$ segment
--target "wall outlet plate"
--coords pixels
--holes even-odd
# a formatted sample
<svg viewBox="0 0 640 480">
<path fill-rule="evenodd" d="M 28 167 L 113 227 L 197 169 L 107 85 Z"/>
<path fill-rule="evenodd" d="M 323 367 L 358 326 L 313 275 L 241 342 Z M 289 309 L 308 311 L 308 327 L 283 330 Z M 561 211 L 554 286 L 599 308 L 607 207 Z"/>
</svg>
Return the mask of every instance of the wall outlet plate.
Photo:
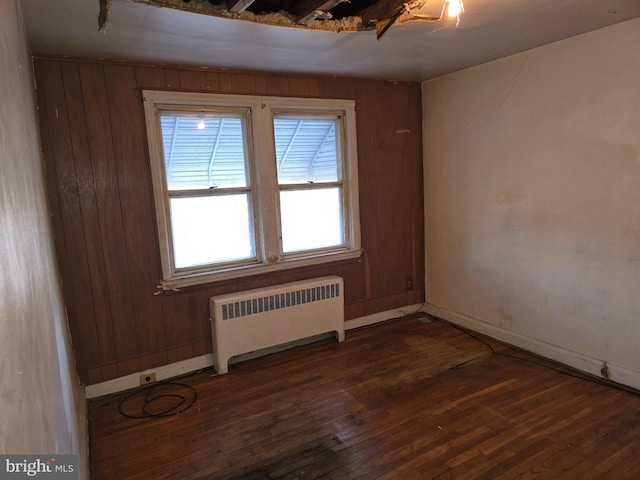
<svg viewBox="0 0 640 480">
<path fill-rule="evenodd" d="M 156 376 L 155 372 L 151 372 L 144 374 L 140 375 L 139 379 L 140 381 L 140 385 L 144 385 L 156 382 Z"/>
</svg>

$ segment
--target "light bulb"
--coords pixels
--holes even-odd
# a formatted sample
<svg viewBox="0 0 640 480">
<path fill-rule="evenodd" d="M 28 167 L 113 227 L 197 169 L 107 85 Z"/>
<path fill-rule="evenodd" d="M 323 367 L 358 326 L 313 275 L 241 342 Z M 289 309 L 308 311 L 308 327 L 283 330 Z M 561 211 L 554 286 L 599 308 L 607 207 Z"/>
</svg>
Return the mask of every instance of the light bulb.
<svg viewBox="0 0 640 480">
<path fill-rule="evenodd" d="M 448 8 L 447 12 L 449 17 L 458 17 L 463 10 L 464 10 L 462 4 L 461 0 L 447 0 L 448 4 Z"/>
<path fill-rule="evenodd" d="M 204 130 L 205 128 L 205 122 L 202 120 L 198 123 L 197 128 L 200 130 Z"/>
</svg>

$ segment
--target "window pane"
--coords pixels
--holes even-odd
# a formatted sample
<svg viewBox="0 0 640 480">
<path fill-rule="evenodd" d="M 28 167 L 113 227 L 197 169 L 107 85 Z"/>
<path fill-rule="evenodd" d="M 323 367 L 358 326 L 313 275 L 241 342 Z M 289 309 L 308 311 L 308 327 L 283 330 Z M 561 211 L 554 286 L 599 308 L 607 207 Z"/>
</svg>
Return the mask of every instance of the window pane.
<svg viewBox="0 0 640 480">
<path fill-rule="evenodd" d="M 275 116 L 274 125 L 278 179 L 279 184 L 295 184 L 311 182 L 333 182 L 341 180 L 341 161 L 338 135 L 340 123 L 340 118 L 334 117 L 301 118 L 282 116 Z"/>
<path fill-rule="evenodd" d="M 343 189 L 335 187 L 319 189 L 282 191 L 280 197 L 283 250 L 285 253 L 336 246 L 344 244 L 344 232 L 341 197 Z"/>
<path fill-rule="evenodd" d="M 244 116 L 228 114 L 197 114 L 165 112 L 160 116 L 167 184 L 169 191 L 248 186 L 248 180 L 244 128 Z"/>
<path fill-rule="evenodd" d="M 183 268 L 253 258 L 255 254 L 254 239 L 248 194 L 235 194 L 233 195 L 220 195 L 201 197 L 175 198 L 170 199 L 175 268 Z"/>
</svg>

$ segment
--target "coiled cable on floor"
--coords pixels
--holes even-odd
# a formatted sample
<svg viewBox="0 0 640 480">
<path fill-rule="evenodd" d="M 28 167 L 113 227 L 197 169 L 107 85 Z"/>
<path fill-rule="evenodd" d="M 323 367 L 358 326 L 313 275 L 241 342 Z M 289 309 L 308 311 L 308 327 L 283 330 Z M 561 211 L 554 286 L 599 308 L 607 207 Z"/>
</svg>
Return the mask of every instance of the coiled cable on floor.
<svg viewBox="0 0 640 480">
<path fill-rule="evenodd" d="M 197 392 L 195 388 L 186 384 L 175 382 L 165 382 L 154 384 L 146 388 L 135 391 L 119 402 L 119 413 L 125 417 L 134 419 L 149 418 L 162 418 L 177 415 L 184 412 L 194 404 L 197 398 Z"/>
</svg>

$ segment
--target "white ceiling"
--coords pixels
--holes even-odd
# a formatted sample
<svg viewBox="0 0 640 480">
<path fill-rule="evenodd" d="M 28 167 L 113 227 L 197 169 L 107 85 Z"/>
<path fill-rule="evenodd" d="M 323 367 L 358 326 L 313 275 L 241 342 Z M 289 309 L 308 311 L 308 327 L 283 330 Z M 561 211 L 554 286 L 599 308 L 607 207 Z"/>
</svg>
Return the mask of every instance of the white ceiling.
<svg viewBox="0 0 640 480">
<path fill-rule="evenodd" d="M 374 31 L 337 33 L 267 25 L 191 13 L 122 0 L 112 0 L 107 32 L 99 32 L 97 26 L 98 0 L 20 0 L 30 43 L 34 54 L 143 61 L 147 62 L 285 72 L 312 73 L 411 81 L 421 81 L 640 16 L 640 0 L 465 0 L 465 12 L 457 28 L 454 20 L 435 23 L 410 23 L 392 27 L 379 43 Z"/>
</svg>

